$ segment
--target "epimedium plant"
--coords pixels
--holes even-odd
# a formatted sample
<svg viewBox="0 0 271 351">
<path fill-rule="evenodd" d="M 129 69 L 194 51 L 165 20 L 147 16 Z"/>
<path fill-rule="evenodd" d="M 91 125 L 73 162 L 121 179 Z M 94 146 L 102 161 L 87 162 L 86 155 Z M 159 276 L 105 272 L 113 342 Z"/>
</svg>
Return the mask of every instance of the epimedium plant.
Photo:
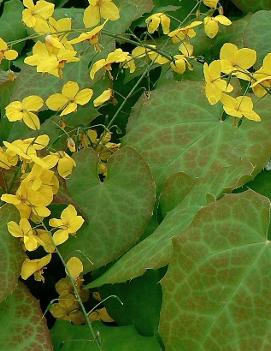
<svg viewBox="0 0 271 351">
<path fill-rule="evenodd" d="M 270 218 L 269 162 L 271 155 L 270 131 L 271 45 L 267 39 L 271 31 L 271 4 L 267 1 L 258 2 L 205 0 L 184 1 L 150 0 L 134 1 L 92 0 L 85 6 L 75 1 L 56 1 L 8 0 L 3 2 L 0 33 L 0 59 L 1 63 L 0 180 L 1 197 L 0 218 L 0 273 L 2 280 L 0 295 L 0 349 L 13 351 L 46 350 L 132 350 L 165 351 L 269 350 L 271 333 L 269 291 L 271 286 L 269 226 Z"/>
</svg>

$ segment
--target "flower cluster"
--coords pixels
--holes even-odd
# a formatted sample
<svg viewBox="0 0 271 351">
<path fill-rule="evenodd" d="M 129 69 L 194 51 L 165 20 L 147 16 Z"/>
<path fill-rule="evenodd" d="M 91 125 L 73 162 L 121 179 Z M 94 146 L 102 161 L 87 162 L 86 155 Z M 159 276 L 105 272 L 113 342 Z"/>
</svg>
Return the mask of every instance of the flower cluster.
<svg viewBox="0 0 271 351">
<path fill-rule="evenodd" d="M 246 92 L 247 90 L 252 89 L 256 96 L 261 97 L 267 94 L 270 82 L 270 77 L 266 66 L 270 57 L 269 53 L 265 58 L 262 67 L 255 72 L 249 72 L 256 62 L 257 56 L 256 51 L 248 48 L 243 48 L 239 49 L 235 44 L 227 43 L 222 46 L 220 53 L 220 59 L 212 62 L 208 65 L 207 63 L 204 64 L 205 92 L 209 102 L 212 105 L 221 102 L 227 115 L 238 118 L 246 118 L 257 122 L 261 121 L 261 117 L 253 110 L 253 102 L 251 97 L 246 95 L 236 96 L 229 95 L 234 89 L 230 81 L 234 78 L 247 82 Z"/>
</svg>

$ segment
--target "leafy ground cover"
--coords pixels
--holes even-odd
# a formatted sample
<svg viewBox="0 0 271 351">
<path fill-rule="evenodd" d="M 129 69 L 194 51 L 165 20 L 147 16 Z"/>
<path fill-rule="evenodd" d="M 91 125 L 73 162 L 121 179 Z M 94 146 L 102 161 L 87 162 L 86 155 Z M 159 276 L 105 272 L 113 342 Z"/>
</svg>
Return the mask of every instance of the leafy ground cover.
<svg viewBox="0 0 271 351">
<path fill-rule="evenodd" d="M 0 244 L 0 350 L 17 351 L 134 351 L 269 351 L 271 347 L 271 306 L 269 294 L 271 287 L 270 208 L 271 160 L 271 2 L 235 0 L 91 0 L 87 1 L 69 0 L 1 0 L 0 5 Z"/>
</svg>

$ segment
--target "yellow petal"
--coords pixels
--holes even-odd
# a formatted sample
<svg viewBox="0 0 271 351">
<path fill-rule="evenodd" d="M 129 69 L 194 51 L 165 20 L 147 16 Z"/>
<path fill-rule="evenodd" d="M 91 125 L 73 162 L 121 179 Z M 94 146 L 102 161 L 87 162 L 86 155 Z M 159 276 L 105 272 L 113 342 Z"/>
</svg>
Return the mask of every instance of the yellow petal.
<svg viewBox="0 0 271 351">
<path fill-rule="evenodd" d="M 219 28 L 218 24 L 215 20 L 211 19 L 211 20 L 205 23 L 204 24 L 204 29 L 207 36 L 212 39 L 213 38 L 217 35 Z"/>
<path fill-rule="evenodd" d="M 78 92 L 75 98 L 76 103 L 80 105 L 84 105 L 88 103 L 90 100 L 93 94 L 93 90 L 88 88 L 84 89 L 82 89 L 82 90 Z"/>
<path fill-rule="evenodd" d="M 7 203 L 9 203 L 15 205 L 15 206 L 20 204 L 21 202 L 17 197 L 17 196 L 10 194 L 4 194 L 1 196 L 1 200 Z"/>
<path fill-rule="evenodd" d="M 26 25 L 28 27 L 33 28 L 35 26 L 36 22 L 36 18 L 32 15 L 32 11 L 28 9 L 26 9 L 22 11 L 22 20 Z"/>
<path fill-rule="evenodd" d="M 112 89 L 108 89 L 104 91 L 101 95 L 96 98 L 93 102 L 94 107 L 96 107 L 100 106 L 111 99 L 112 95 Z"/>
<path fill-rule="evenodd" d="M 119 10 L 118 8 L 113 2 L 109 1 L 105 3 L 100 7 L 100 13 L 102 17 L 102 18 L 107 19 L 114 21 L 119 19 L 120 17 Z"/>
<path fill-rule="evenodd" d="M 31 96 L 27 97 L 22 100 L 22 104 L 23 108 L 29 111 L 35 111 L 35 112 L 39 110 L 43 105 L 43 100 L 41 97 L 32 95 L 34 96 Z"/>
<path fill-rule="evenodd" d="M 79 86 L 77 82 L 73 81 L 67 81 L 69 82 L 65 83 L 62 89 L 62 94 L 67 97 L 67 98 L 72 99 L 75 97 L 79 90 Z"/>
<path fill-rule="evenodd" d="M 69 236 L 69 234 L 67 230 L 65 230 L 59 229 L 61 230 L 57 230 L 53 235 L 53 241 L 56 246 L 60 245 L 66 241 L 68 240 Z"/>
<path fill-rule="evenodd" d="M 23 237 L 23 233 L 19 226 L 16 222 L 12 221 L 9 221 L 7 225 L 9 233 L 13 236 L 16 237 Z"/>
<path fill-rule="evenodd" d="M 238 52 L 238 47 L 235 45 L 231 43 L 225 43 L 222 47 L 220 51 L 220 59 L 223 60 L 227 60 L 231 62 L 232 62 L 233 58 L 234 59 Z"/>
<path fill-rule="evenodd" d="M 66 264 L 66 267 L 69 273 L 72 277 L 73 279 L 77 279 L 83 271 L 83 265 L 80 259 L 76 257 L 71 257 Z"/>
<path fill-rule="evenodd" d="M 104 59 L 100 59 L 102 60 L 99 60 L 93 64 L 91 69 L 90 72 L 90 78 L 93 80 L 95 76 L 96 73 L 107 64 L 106 60 Z"/>
<path fill-rule="evenodd" d="M 222 91 L 218 89 L 217 89 L 215 85 L 211 83 L 207 83 L 205 87 L 205 93 L 208 100 L 211 105 L 214 105 L 220 101 L 222 95 Z"/>
<path fill-rule="evenodd" d="M 84 12 L 83 21 L 86 28 L 91 27 L 93 27 L 99 24 L 101 18 L 100 14 L 99 7 L 90 5 L 90 6 L 87 7 Z"/>
<path fill-rule="evenodd" d="M 40 129 L 40 123 L 39 119 L 37 115 L 31 112 L 25 112 L 23 115 L 23 121 L 29 128 L 33 130 L 37 130 Z"/>
<path fill-rule="evenodd" d="M 69 99 L 65 96 L 59 93 L 55 93 L 48 97 L 47 101 L 46 99 L 46 104 L 50 110 L 57 111 L 63 109 L 66 104 L 68 103 Z"/>
<path fill-rule="evenodd" d="M 60 116 L 63 116 L 71 113 L 77 110 L 77 103 L 73 102 L 68 103 L 67 105 L 61 113 Z"/>
<path fill-rule="evenodd" d="M 65 158 L 61 158 L 58 163 L 57 170 L 60 176 L 65 179 L 71 174 L 74 167 L 75 167 L 75 163 L 73 159 L 69 157 L 63 157 Z"/>
<path fill-rule="evenodd" d="M 261 117 L 254 111 L 250 111 L 252 112 L 244 112 L 244 117 L 245 117 L 250 120 L 257 121 L 255 122 L 259 122 L 261 121 Z"/>
<path fill-rule="evenodd" d="M 167 16 L 163 14 L 161 17 L 161 21 L 162 29 L 164 34 L 168 34 L 170 30 L 170 18 Z"/>
<path fill-rule="evenodd" d="M 221 24 L 227 26 L 231 25 L 232 24 L 231 20 L 226 17 L 227 16 L 221 15 L 217 15 L 216 17 L 215 15 L 215 20 Z"/>
<path fill-rule="evenodd" d="M 243 48 L 238 51 L 236 59 L 236 64 L 245 70 L 246 70 L 252 67 L 256 62 L 257 56 L 256 51 L 248 48 Z"/>
<path fill-rule="evenodd" d="M 15 60 L 18 56 L 18 52 L 14 50 L 8 50 L 4 52 L 4 57 L 8 60 Z"/>
<path fill-rule="evenodd" d="M 152 34 L 158 29 L 160 22 L 160 17 L 156 15 L 153 15 L 147 18 L 145 22 L 147 23 L 147 29 L 150 34 Z"/>
<path fill-rule="evenodd" d="M 236 98 L 237 103 L 239 111 L 245 112 L 243 111 L 250 112 L 253 110 L 253 103 L 251 98 L 246 96 L 240 96 Z"/>
</svg>

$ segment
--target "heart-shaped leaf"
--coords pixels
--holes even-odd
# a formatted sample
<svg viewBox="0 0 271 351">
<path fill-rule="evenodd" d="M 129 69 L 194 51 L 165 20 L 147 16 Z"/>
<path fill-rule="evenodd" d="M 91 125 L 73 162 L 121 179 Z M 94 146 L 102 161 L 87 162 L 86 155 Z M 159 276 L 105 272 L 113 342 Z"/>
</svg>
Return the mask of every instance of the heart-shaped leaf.
<svg viewBox="0 0 271 351">
<path fill-rule="evenodd" d="M 129 147 L 122 148 L 111 157 L 108 164 L 108 174 L 103 183 L 98 177 L 97 164 L 98 160 L 96 154 L 89 150 L 82 151 L 76 154 L 75 159 L 77 166 L 71 177 L 67 183 L 67 188 L 72 198 L 87 216 L 89 223 L 84 226 L 77 236 L 68 240 L 61 248 L 66 257 L 70 255 L 76 250 L 81 253 L 84 264 L 86 270 L 97 268 L 108 263 L 117 258 L 138 241 L 151 217 L 155 199 L 155 185 L 148 166 L 138 153 Z"/>
<path fill-rule="evenodd" d="M 252 191 L 247 191 L 240 194 L 229 195 L 201 209 L 186 232 L 173 240 L 174 252 L 167 274 L 162 280 L 163 298 L 160 326 L 160 331 L 167 350 L 172 351 L 188 350 L 193 351 L 207 350 L 212 351 L 219 350 L 223 351 L 236 350 L 268 350 L 270 346 L 270 340 L 271 326 L 270 322 L 271 306 L 269 293 L 271 288 L 271 244 L 267 236 L 270 219 L 270 203 L 268 199 Z"/>
</svg>

